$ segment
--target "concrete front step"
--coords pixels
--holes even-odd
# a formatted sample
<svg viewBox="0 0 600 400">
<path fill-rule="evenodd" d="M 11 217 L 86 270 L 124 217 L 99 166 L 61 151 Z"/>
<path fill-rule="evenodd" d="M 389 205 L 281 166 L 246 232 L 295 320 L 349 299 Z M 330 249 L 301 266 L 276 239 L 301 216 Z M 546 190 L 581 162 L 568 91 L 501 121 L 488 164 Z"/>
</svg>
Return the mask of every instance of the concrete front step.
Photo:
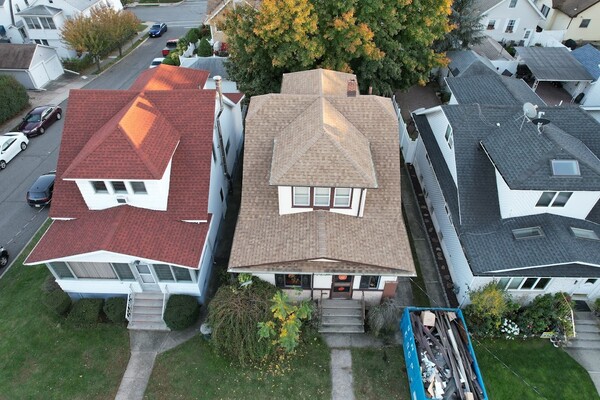
<svg viewBox="0 0 600 400">
<path fill-rule="evenodd" d="M 596 332 L 587 332 L 579 330 L 576 330 L 576 338 L 574 339 L 587 340 L 599 340 L 600 342 L 600 335 Z"/>
<path fill-rule="evenodd" d="M 593 312 L 586 312 L 578 311 L 574 313 L 574 315 L 576 323 L 580 320 L 595 320 L 595 316 L 594 316 Z"/>
<path fill-rule="evenodd" d="M 322 318 L 333 316 L 359 317 L 362 317 L 362 308 L 326 308 L 322 310 Z"/>
<path fill-rule="evenodd" d="M 569 342 L 568 348 L 578 349 L 595 350 L 600 350 L 600 337 L 596 340 L 587 340 L 579 338 L 574 338 L 576 339 L 571 339 Z"/>
<path fill-rule="evenodd" d="M 598 335 L 600 335 L 600 328 L 595 324 L 576 324 L 576 330 L 577 334 L 582 333 L 594 333 Z"/>
<path fill-rule="evenodd" d="M 355 308 L 362 309 L 362 305 L 360 300 L 350 300 L 324 299 L 322 305 L 322 309 L 329 308 Z"/>
<path fill-rule="evenodd" d="M 164 297 L 163 293 L 159 292 L 138 292 L 140 293 L 135 293 L 134 296 L 135 300 L 142 299 L 158 299 L 162 300 Z"/>
<path fill-rule="evenodd" d="M 144 314 L 142 313 L 134 312 L 131 317 L 131 322 L 135 323 L 136 322 L 161 322 L 163 321 L 161 313 L 157 314 Z"/>
<path fill-rule="evenodd" d="M 170 331 L 170 330 L 166 325 L 164 322 L 148 322 L 141 321 L 137 322 L 134 322 L 136 323 L 130 322 L 128 325 L 128 329 L 133 330 L 142 330 L 165 331 Z"/>
<path fill-rule="evenodd" d="M 162 305 L 158 306 L 141 306 L 136 303 L 134 306 L 133 310 L 133 314 L 148 314 L 161 315 L 162 313 Z"/>
<path fill-rule="evenodd" d="M 576 320 L 575 322 L 576 326 L 600 326 L 600 321 L 599 321 L 595 319 L 592 319 L 588 320 Z"/>
<path fill-rule="evenodd" d="M 358 325 L 363 326 L 364 324 L 362 317 L 358 317 L 336 316 L 331 316 L 327 317 L 323 317 L 321 324 L 323 326 L 337 325 L 338 326 L 343 325 L 347 325 L 351 326 Z"/>
<path fill-rule="evenodd" d="M 135 297 L 134 302 L 134 307 L 139 307 L 137 306 L 144 307 L 161 307 L 161 309 L 163 304 L 163 300 L 162 298 L 158 299 L 148 299 L 144 298 L 140 299 Z"/>
<path fill-rule="evenodd" d="M 360 326 L 352 325 L 348 326 L 344 325 L 345 326 L 322 326 L 319 328 L 319 332 L 322 333 L 364 333 L 364 326 Z"/>
</svg>

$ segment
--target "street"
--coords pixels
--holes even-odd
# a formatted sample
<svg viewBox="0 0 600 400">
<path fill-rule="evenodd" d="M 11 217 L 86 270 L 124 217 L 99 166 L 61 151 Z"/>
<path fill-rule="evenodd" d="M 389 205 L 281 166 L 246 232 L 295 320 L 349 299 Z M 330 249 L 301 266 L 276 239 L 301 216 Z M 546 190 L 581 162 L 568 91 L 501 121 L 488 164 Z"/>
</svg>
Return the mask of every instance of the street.
<svg viewBox="0 0 600 400">
<path fill-rule="evenodd" d="M 27 149 L 14 158 L 0 174 L 0 244 L 6 248 L 10 255 L 9 265 L 14 260 L 48 216 L 48 207 L 40 208 L 29 207 L 25 200 L 27 190 L 40 175 L 56 169 L 62 131 L 65 118 L 68 118 L 68 101 L 66 100 L 60 104 L 63 109 L 63 118 L 52 125 L 43 135 L 31 138 Z M 188 28 L 200 26 L 204 18 L 207 0 L 203 1 L 189 1 L 173 6 L 140 6 L 129 9 L 143 21 L 159 21 L 167 23 L 169 29 L 162 37 L 148 39 L 126 57 L 98 76 L 89 76 L 90 82 L 83 89 L 127 89 L 142 71 L 146 70 L 153 58 L 159 57 L 167 39 L 178 38 L 187 32 Z M 5 267 L 0 270 L 0 277 L 9 268 Z M 41 104 L 32 104 L 33 108 Z"/>
</svg>

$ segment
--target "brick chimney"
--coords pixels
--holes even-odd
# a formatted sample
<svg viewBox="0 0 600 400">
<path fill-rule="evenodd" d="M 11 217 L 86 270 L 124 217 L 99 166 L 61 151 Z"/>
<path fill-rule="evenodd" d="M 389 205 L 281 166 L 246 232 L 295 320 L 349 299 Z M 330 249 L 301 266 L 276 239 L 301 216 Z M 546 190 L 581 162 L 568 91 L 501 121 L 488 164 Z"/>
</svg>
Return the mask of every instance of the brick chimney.
<svg viewBox="0 0 600 400">
<path fill-rule="evenodd" d="M 354 79 L 349 79 L 347 83 L 347 97 L 356 97 L 357 95 L 358 86 L 357 85 L 357 81 Z"/>
</svg>

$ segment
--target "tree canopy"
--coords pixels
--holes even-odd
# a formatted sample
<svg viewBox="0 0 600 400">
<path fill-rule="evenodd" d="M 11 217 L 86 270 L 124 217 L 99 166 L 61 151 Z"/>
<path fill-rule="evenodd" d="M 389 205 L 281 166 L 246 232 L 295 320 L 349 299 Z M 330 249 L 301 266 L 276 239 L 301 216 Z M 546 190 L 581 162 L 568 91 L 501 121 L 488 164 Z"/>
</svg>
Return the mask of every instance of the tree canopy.
<svg viewBox="0 0 600 400">
<path fill-rule="evenodd" d="M 383 0 L 376 2 L 364 0 L 264 0 L 258 10 L 249 6 L 237 7 L 226 14 L 223 28 L 227 34 L 230 57 L 228 72 L 248 96 L 279 91 L 283 73 L 318 68 L 324 68 L 356 73 L 363 92 L 372 87 L 375 94 L 390 94 L 396 89 L 403 89 L 418 83 L 425 83 L 431 69 L 446 62 L 444 54 L 435 52 L 432 46 L 435 41 L 441 39 L 452 27 L 448 21 L 451 0 Z"/>
<path fill-rule="evenodd" d="M 474 0 L 454 0 L 452 7 L 452 11 L 449 18 L 452 29 L 440 40 L 436 42 L 435 47 L 436 51 L 445 51 L 457 49 L 466 49 L 471 45 L 475 45 L 481 43 L 484 37 L 483 26 L 480 21 L 483 16 L 479 12 Z"/>
</svg>

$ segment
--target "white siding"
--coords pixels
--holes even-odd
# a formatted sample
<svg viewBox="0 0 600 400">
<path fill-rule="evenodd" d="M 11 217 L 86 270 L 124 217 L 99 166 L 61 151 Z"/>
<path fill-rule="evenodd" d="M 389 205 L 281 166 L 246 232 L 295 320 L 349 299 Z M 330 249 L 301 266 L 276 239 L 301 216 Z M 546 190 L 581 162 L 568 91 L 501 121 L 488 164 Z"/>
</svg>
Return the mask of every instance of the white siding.
<svg viewBox="0 0 600 400">
<path fill-rule="evenodd" d="M 496 169 L 496 180 L 501 214 L 502 218 L 508 218 L 546 213 L 570 217 L 584 220 L 591 210 L 600 198 L 600 191 L 592 192 L 574 192 L 564 207 L 535 207 L 543 191 L 511 190 Z"/>
<path fill-rule="evenodd" d="M 449 122 L 443 111 L 440 110 L 426 115 L 428 120 L 442 154 L 454 180 L 455 185 L 457 181 L 456 164 L 455 162 L 454 147 L 451 149 L 445 138 L 446 130 Z"/>
<path fill-rule="evenodd" d="M 593 82 L 586 87 L 585 92 L 585 96 L 580 104 L 585 107 L 600 107 L 600 84 L 598 80 Z"/>
<path fill-rule="evenodd" d="M 486 15 L 480 20 L 484 26 L 484 33 L 491 37 L 497 41 L 513 41 L 517 43 L 522 40 L 528 41 L 524 37 L 526 31 L 531 29 L 530 39 L 537 26 L 539 21 L 544 20 L 536 10 L 533 5 L 530 4 L 528 0 L 518 0 L 515 8 L 509 8 L 510 0 L 505 0 L 497 6 L 489 10 L 482 10 Z M 507 33 L 506 30 L 509 20 L 516 20 L 512 33 Z M 496 20 L 495 29 L 487 31 L 488 21 Z"/>
</svg>

